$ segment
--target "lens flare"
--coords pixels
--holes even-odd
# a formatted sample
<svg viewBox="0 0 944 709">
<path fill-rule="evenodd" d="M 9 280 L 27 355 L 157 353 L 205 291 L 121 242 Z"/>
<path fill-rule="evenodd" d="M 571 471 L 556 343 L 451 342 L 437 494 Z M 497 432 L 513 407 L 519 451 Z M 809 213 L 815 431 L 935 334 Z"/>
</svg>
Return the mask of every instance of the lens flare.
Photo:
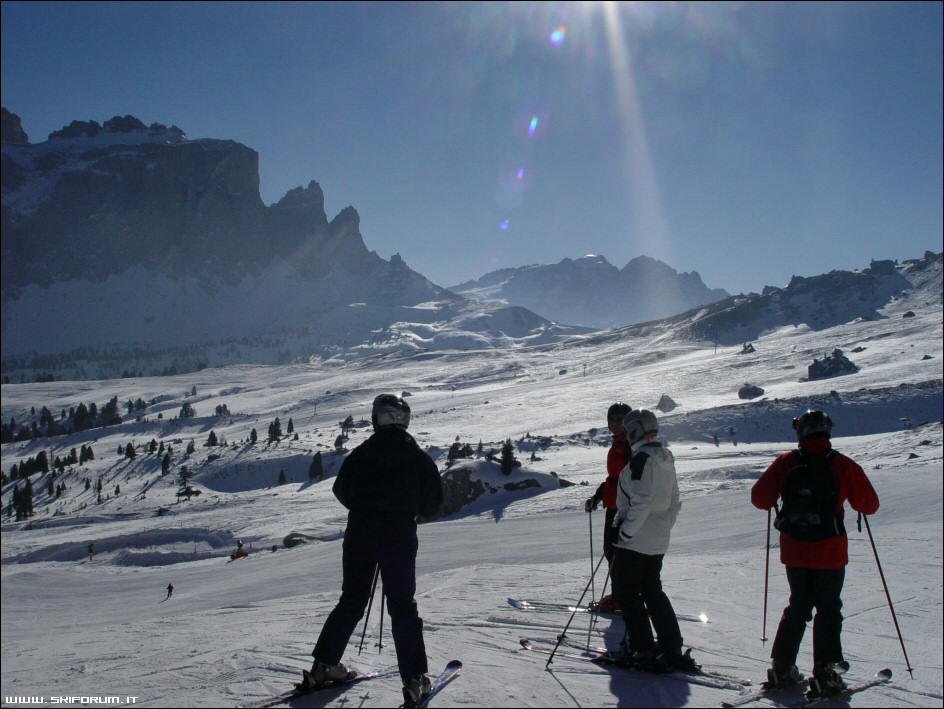
<svg viewBox="0 0 944 709">
<path fill-rule="evenodd" d="M 562 45 L 565 39 L 567 30 L 566 26 L 562 24 L 552 32 L 549 37 L 549 41 L 556 46 Z"/>
<path fill-rule="evenodd" d="M 525 172 L 524 168 L 520 168 L 517 173 L 517 178 L 519 181 L 524 179 Z"/>
<path fill-rule="evenodd" d="M 509 220 L 506 219 L 501 223 L 500 228 L 503 231 L 507 231 L 509 227 Z"/>
<path fill-rule="evenodd" d="M 528 136 L 534 136 L 537 129 L 538 123 L 538 116 L 533 116 L 530 122 L 528 130 Z"/>
</svg>

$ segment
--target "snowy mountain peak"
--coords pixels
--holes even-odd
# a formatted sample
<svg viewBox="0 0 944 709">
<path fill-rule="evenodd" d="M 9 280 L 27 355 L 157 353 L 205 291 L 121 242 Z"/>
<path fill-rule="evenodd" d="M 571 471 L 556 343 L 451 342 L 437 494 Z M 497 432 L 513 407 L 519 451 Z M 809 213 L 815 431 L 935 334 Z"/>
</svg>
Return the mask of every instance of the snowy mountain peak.
<svg viewBox="0 0 944 709">
<path fill-rule="evenodd" d="M 68 145 L 73 151 L 115 145 L 139 145 L 145 143 L 182 143 L 188 140 L 186 134 L 176 126 L 170 127 L 157 123 L 148 126 L 133 115 L 116 116 L 100 125 L 97 121 L 74 121 L 67 126 L 49 135 L 49 141 L 60 149 Z"/>
<path fill-rule="evenodd" d="M 535 265 L 492 272 L 475 281 L 471 281 L 452 288 L 456 293 L 488 302 L 496 300 L 529 308 L 556 322 L 571 323 L 593 328 L 610 328 L 662 318 L 727 297 L 728 293 L 722 289 L 708 289 L 696 272 L 680 274 L 668 265 L 651 257 L 641 256 L 634 258 L 622 269 L 617 269 L 602 255 L 590 253 L 576 259 L 565 258 L 555 265 Z M 611 293 L 631 291 L 639 295 L 634 301 L 633 308 L 614 308 Z"/>
</svg>

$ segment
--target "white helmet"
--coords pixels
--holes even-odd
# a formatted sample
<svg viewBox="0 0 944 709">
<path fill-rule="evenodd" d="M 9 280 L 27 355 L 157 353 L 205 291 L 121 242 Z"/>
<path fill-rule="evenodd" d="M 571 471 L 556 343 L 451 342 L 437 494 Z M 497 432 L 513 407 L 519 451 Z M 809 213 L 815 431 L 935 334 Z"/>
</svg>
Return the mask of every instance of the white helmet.
<svg viewBox="0 0 944 709">
<path fill-rule="evenodd" d="M 626 417 L 624 421 L 627 438 L 630 444 L 635 444 L 650 434 L 658 433 L 658 423 L 656 415 L 648 410 L 642 409 L 631 411 Z"/>
</svg>

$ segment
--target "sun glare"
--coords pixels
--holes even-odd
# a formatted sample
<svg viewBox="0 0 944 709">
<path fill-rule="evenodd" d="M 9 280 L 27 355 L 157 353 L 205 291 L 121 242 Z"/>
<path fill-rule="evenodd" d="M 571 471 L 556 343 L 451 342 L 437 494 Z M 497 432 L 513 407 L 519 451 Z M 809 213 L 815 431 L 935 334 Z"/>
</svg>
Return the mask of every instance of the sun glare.
<svg viewBox="0 0 944 709">
<path fill-rule="evenodd" d="M 622 134 L 621 139 L 630 200 L 631 220 L 633 231 L 631 238 L 647 240 L 643 252 L 655 254 L 658 259 L 668 257 L 668 232 L 644 120 L 636 87 L 627 31 L 624 25 L 622 7 L 627 4 L 615 2 L 602 2 L 602 8 L 605 26 L 607 55 L 613 78 Z"/>
</svg>

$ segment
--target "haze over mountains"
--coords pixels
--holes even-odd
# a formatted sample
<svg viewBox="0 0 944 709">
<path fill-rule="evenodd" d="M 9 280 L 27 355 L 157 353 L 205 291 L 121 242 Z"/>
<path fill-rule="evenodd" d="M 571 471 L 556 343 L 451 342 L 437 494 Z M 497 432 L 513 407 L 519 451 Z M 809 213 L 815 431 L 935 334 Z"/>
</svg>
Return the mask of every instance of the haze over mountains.
<svg viewBox="0 0 944 709">
<path fill-rule="evenodd" d="M 884 594 L 869 541 L 847 509 L 851 559 L 844 600 L 844 645 L 856 682 L 884 666 L 895 668 L 893 682 L 852 698 L 852 706 L 940 706 L 942 693 L 942 254 L 868 264 L 700 304 L 667 317 L 589 333 L 554 325 L 524 307 L 472 301 L 430 283 L 396 257 L 386 262 L 364 246 L 352 207 L 328 221 L 316 182 L 267 207 L 259 201 L 254 152 L 227 141 L 188 141 L 180 130 L 129 119 L 74 124 L 46 142 L 31 147 L 14 116 L 3 114 L 3 367 L 2 428 L 3 580 L 2 693 L 8 704 L 35 705 L 34 697 L 135 698 L 138 706 L 232 706 L 263 701 L 296 681 L 339 588 L 345 512 L 331 491 L 345 455 L 369 435 L 370 401 L 381 391 L 403 392 L 412 406 L 411 432 L 440 468 L 455 504 L 421 527 L 416 588 L 432 670 L 455 656 L 466 662 L 463 677 L 437 700 L 439 706 L 704 707 L 738 699 L 740 689 L 702 686 L 604 668 L 561 657 L 549 672 L 544 657 L 519 648 L 523 635 L 548 648 L 566 625 L 574 640 L 617 648 L 625 633 L 622 619 L 511 609 L 507 597 L 578 604 L 599 546 L 602 520 L 583 511 L 585 501 L 606 474 L 606 408 L 616 400 L 659 411 L 660 438 L 675 452 L 683 503 L 662 580 L 684 622 L 685 643 L 707 668 L 758 683 L 769 665 L 769 648 L 759 638 L 789 589 L 773 553 L 767 585 L 763 513 L 750 505 L 750 487 L 774 457 L 795 444 L 790 419 L 810 406 L 831 413 L 837 447 L 865 467 L 883 502 L 872 523 L 889 578 Z M 399 682 L 392 678 L 312 698 L 320 706 L 386 707 L 400 698 Z M 344 658 L 360 670 L 394 662 L 389 633 L 374 611 L 364 656 L 349 647 Z M 551 266 L 509 270 L 501 281 L 526 273 L 614 272 L 595 256 Z M 838 348 L 846 351 L 855 367 L 825 379 L 809 376 L 811 363 Z M 506 474 L 490 456 L 507 442 L 521 465 Z M 895 601 L 910 660 L 886 610 Z M 800 661 L 809 672 L 812 634 L 807 633 Z M 638 302 L 632 290 L 612 294 L 616 303 Z M 630 262 L 653 270 L 670 267 L 641 257 Z M 247 544 L 248 558 L 231 559 L 239 539 Z M 591 595 L 607 587 L 601 569 Z"/>
<path fill-rule="evenodd" d="M 479 348 L 554 341 L 582 330 L 556 325 L 522 307 L 482 306 L 443 289 L 408 267 L 397 254 L 387 261 L 365 247 L 356 210 L 348 206 L 330 221 L 325 213 L 323 192 L 316 182 L 290 191 L 276 205 L 264 206 L 259 193 L 258 153 L 226 139 L 188 140 L 183 131 L 125 116 L 104 122 L 74 122 L 42 143 L 31 145 L 16 116 L 5 111 L 2 162 L 2 277 L 4 374 L 105 377 L 137 372 L 188 371 L 204 366 L 237 362 L 277 363 L 338 356 L 346 358 L 405 348 Z"/>
<path fill-rule="evenodd" d="M 730 294 L 722 288 L 708 289 L 697 272 L 680 274 L 665 263 L 647 256 L 636 257 L 619 270 L 602 255 L 588 254 L 575 260 L 565 259 L 554 265 L 535 265 L 498 270 L 474 280 L 449 288 L 457 293 L 486 302 L 499 301 L 526 307 L 557 321 L 604 329 L 659 319 L 725 298 Z M 631 292 L 633 296 L 631 302 L 618 296 Z"/>
<path fill-rule="evenodd" d="M 678 339 L 703 339 L 728 344 L 755 338 L 768 328 L 806 323 L 815 328 L 874 315 L 891 298 L 940 281 L 940 254 L 906 263 L 877 262 L 859 271 L 793 279 L 789 285 L 739 297 L 705 285 L 697 272 L 681 274 L 660 261 L 639 255 L 620 270 L 598 255 L 494 272 L 447 290 L 414 271 L 396 254 L 387 261 L 368 249 L 359 230 L 360 215 L 350 206 L 330 220 L 324 210 L 324 194 L 316 181 L 290 191 L 275 204 L 266 207 L 259 194 L 258 153 L 232 140 L 189 140 L 183 130 L 126 116 L 104 122 L 76 121 L 33 144 L 16 115 L 2 109 L 2 371 L 9 381 L 168 374 L 233 363 L 275 364 L 310 360 L 337 361 L 397 352 L 467 350 L 552 344 L 602 328 L 654 328 Z"/>
</svg>

